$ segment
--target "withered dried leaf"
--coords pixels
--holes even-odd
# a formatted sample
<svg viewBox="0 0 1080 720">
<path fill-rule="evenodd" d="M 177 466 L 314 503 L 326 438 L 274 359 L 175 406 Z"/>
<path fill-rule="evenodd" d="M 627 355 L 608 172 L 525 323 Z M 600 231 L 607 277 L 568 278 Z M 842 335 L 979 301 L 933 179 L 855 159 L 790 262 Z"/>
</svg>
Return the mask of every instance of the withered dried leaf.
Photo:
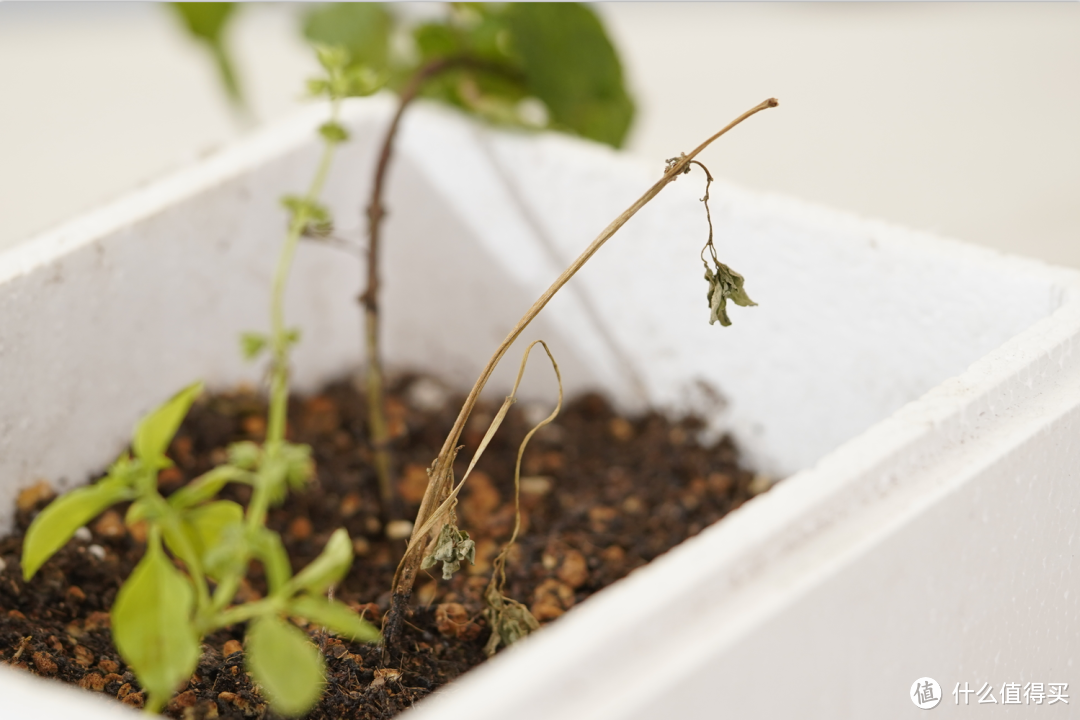
<svg viewBox="0 0 1080 720">
<path fill-rule="evenodd" d="M 432 553 L 424 557 L 421 565 L 421 569 L 429 569 L 439 562 L 443 563 L 442 571 L 444 580 L 449 580 L 460 568 L 461 561 L 466 560 L 475 565 L 475 542 L 471 540 L 468 533 L 458 529 L 453 523 L 446 523 L 442 528 Z"/>
<path fill-rule="evenodd" d="M 714 260 L 716 269 L 715 273 L 705 263 L 705 278 L 709 284 L 707 297 L 710 309 L 710 325 L 718 321 L 723 326 L 728 326 L 732 324 L 726 310 L 726 304 L 728 299 L 740 306 L 746 307 L 758 305 L 747 296 L 744 287 L 744 277 L 724 264 Z"/>
<path fill-rule="evenodd" d="M 500 645 L 509 646 L 518 640 L 539 628 L 540 624 L 525 605 L 504 595 L 491 584 L 485 593 L 486 608 L 484 612 L 492 631 L 484 650 L 489 657 L 495 654 Z"/>
</svg>

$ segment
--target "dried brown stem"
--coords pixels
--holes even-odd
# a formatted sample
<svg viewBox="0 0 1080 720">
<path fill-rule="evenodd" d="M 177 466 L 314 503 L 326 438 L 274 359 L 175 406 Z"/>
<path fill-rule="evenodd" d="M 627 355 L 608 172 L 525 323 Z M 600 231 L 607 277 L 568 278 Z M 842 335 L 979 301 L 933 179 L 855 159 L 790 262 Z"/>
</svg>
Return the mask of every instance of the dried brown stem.
<svg viewBox="0 0 1080 720">
<path fill-rule="evenodd" d="M 450 492 L 454 449 L 479 396 L 497 365 L 512 344 L 552 298 L 608 240 L 632 217 L 670 183 L 686 171 L 693 159 L 713 142 L 746 119 L 763 110 L 778 106 L 778 100 L 770 98 L 739 116 L 692 151 L 669 164 L 663 176 L 625 211 L 612 221 L 534 303 L 501 343 L 487 363 L 466 399 L 432 469 L 428 486 L 415 521 L 413 535 L 395 574 L 391 608 L 384 623 L 383 632 L 385 645 L 393 646 L 399 636 L 406 607 L 431 529 L 424 526 Z"/>
</svg>

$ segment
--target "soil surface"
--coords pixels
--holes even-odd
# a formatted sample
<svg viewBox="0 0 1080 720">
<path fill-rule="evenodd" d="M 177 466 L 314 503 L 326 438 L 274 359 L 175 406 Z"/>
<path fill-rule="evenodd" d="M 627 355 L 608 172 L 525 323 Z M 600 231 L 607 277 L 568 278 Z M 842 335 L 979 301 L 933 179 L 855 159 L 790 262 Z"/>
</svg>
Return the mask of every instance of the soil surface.
<svg viewBox="0 0 1080 720">
<path fill-rule="evenodd" d="M 738 466 L 736 451 L 727 439 L 707 445 L 697 442 L 701 423 L 691 418 L 673 422 L 655 413 L 630 418 L 618 416 L 600 395 L 587 395 L 570 402 L 558 419 L 534 437 L 524 457 L 522 489 L 523 531 L 508 563 L 506 594 L 528 605 L 541 624 L 550 622 L 593 593 L 633 571 L 736 508 L 767 484 Z M 551 407 L 517 404 L 464 488 L 458 522 L 477 542 L 476 565 L 467 565 L 450 581 L 441 581 L 436 567 L 419 577 L 400 652 L 386 663 L 379 648 L 339 640 L 308 629 L 325 654 L 329 674 L 326 694 L 308 718 L 386 720 L 486 659 L 483 649 L 490 632 L 481 613 L 492 561 L 510 535 L 514 522 L 513 465 L 521 438 Z M 54 495 L 44 482 L 19 496 L 15 534 L 0 540 L 0 662 L 77 685 L 139 708 L 144 699 L 136 680 L 112 646 L 108 611 L 119 587 L 143 553 L 143 532 L 124 526 L 122 505 L 96 519 L 25 584 L 20 565 L 22 534 L 34 516 Z M 385 539 L 366 437 L 362 396 L 344 381 L 315 396 L 294 400 L 290 408 L 289 438 L 312 445 L 318 475 L 309 488 L 272 512 L 269 525 L 282 534 L 296 569 L 315 558 L 334 529 L 345 526 L 354 541 L 357 559 L 335 596 L 379 622 L 389 603 L 389 590 L 399 550 Z M 462 400 L 428 378 L 402 378 L 388 399 L 401 494 L 414 514 L 427 481 L 426 471 L 451 425 Z M 161 473 L 159 484 L 166 494 L 223 460 L 223 448 L 235 440 L 262 440 L 266 403 L 255 393 L 243 391 L 199 400 L 169 450 L 177 466 Z M 243 668 L 242 626 L 206 637 L 196 672 L 167 707 L 167 716 L 184 719 L 274 717 Z M 458 478 L 498 407 L 481 404 L 465 429 Z M 256 565 L 240 599 L 257 599 L 266 587 Z M 244 502 L 246 488 L 231 487 L 226 496 Z"/>
</svg>

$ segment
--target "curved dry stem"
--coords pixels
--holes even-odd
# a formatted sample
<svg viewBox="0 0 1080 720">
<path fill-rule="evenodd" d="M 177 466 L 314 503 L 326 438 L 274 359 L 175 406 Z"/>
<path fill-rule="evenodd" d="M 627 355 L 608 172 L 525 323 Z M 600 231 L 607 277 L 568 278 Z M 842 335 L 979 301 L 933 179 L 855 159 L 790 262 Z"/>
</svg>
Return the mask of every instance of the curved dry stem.
<svg viewBox="0 0 1080 720">
<path fill-rule="evenodd" d="M 488 591 L 497 590 L 500 594 L 505 584 L 505 562 L 511 548 L 515 542 L 520 530 L 521 519 L 520 506 L 520 474 L 523 455 L 526 448 L 531 439 L 540 429 L 549 424 L 557 417 L 562 407 L 564 395 L 561 374 L 558 364 L 546 343 L 540 339 L 531 343 L 525 353 L 525 358 L 522 362 L 521 370 L 523 370 L 527 358 L 531 350 L 537 344 L 541 344 L 551 361 L 558 385 L 558 398 L 556 406 L 550 414 L 531 429 L 526 435 L 519 446 L 516 460 L 514 476 L 515 508 L 515 522 L 511 536 L 498 556 L 494 559 L 492 577 L 488 587 Z"/>
<path fill-rule="evenodd" d="M 708 240 L 701 250 L 700 257 L 705 263 L 704 254 L 705 250 L 708 249 L 714 262 L 719 262 L 717 258 L 714 243 L 714 232 L 709 205 L 710 194 L 709 193 L 711 184 L 714 179 L 706 166 L 697 160 L 692 160 L 692 164 L 699 166 L 706 174 L 706 184 L 704 196 L 699 200 L 704 203 L 709 231 Z"/>
<path fill-rule="evenodd" d="M 452 452 L 481 393 L 496 367 L 512 344 L 552 298 L 611 237 L 632 217 L 670 183 L 686 172 L 691 162 L 713 142 L 754 114 L 778 105 L 776 98 L 770 98 L 742 114 L 689 153 L 681 156 L 669 164 L 662 177 L 625 211 L 609 224 L 533 304 L 501 343 L 487 363 L 466 399 L 453 426 L 444 443 L 431 471 L 429 483 L 418 513 L 410 544 L 420 544 L 424 533 L 430 532 L 432 525 L 427 521 L 449 493 L 452 474 Z M 405 605 L 411 593 L 421 558 L 415 551 L 404 556 L 395 574 L 392 605 L 384 624 L 384 641 L 391 646 L 399 636 Z"/>
<path fill-rule="evenodd" d="M 523 356 L 511 394 L 506 397 L 495 417 L 491 422 L 460 481 L 456 483 L 418 531 L 414 531 L 405 552 L 405 557 L 418 552 L 426 544 L 422 541 L 433 531 L 442 526 L 453 511 L 462 488 L 504 420 L 511 406 L 516 400 L 516 394 L 524 373 L 531 350 L 537 344 L 542 344 L 554 366 L 559 386 L 559 401 L 555 412 L 530 432 L 519 449 L 518 460 L 518 469 L 515 474 L 515 488 L 518 484 L 521 455 L 525 445 L 536 430 L 553 420 L 562 405 L 562 391 L 561 374 L 549 348 L 543 340 L 537 340 L 530 344 Z M 518 531 L 517 523 L 514 532 L 514 538 Z"/>
</svg>

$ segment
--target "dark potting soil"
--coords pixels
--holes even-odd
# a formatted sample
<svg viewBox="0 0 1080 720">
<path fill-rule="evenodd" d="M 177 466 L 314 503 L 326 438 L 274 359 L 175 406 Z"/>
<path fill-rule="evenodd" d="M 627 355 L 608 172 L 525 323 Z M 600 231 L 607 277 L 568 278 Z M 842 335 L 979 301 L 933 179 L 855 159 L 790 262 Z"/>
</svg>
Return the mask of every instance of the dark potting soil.
<svg viewBox="0 0 1080 720">
<path fill-rule="evenodd" d="M 536 434 L 526 452 L 522 475 L 522 532 L 508 564 L 506 594 L 528 605 L 541 624 L 550 622 L 593 593 L 633 571 L 741 505 L 765 484 L 738 466 L 736 452 L 728 439 L 704 446 L 696 440 L 701 423 L 693 418 L 673 422 L 656 413 L 621 418 L 599 395 L 587 395 L 569 403 L 555 423 Z M 418 579 L 399 654 L 385 663 L 381 649 L 321 635 L 316 627 L 307 630 L 323 649 L 329 673 L 327 691 L 309 718 L 385 720 L 486 659 L 482 649 L 490 633 L 481 613 L 492 562 L 513 529 L 513 469 L 519 441 L 551 407 L 515 405 L 466 486 L 458 509 L 459 523 L 477 542 L 476 565 L 467 565 L 450 581 L 436 580 L 436 568 Z M 19 496 L 15 533 L 0 541 L 0 662 L 114 697 L 138 708 L 144 699 L 136 680 L 112 646 L 108 612 L 120 585 L 143 554 L 144 533 L 124 526 L 122 506 L 99 516 L 25 584 L 20 575 L 21 534 L 53 494 L 43 482 Z M 282 534 L 296 569 L 315 558 L 334 529 L 344 526 L 354 540 L 357 559 L 335 595 L 378 623 L 389 604 L 389 591 L 399 550 L 385 540 L 366 435 L 362 397 L 345 381 L 291 403 L 289 437 L 312 445 L 318 475 L 309 488 L 270 513 L 270 525 Z M 222 460 L 224 446 L 241 439 L 260 440 L 265 430 L 265 403 L 258 395 L 245 391 L 199 400 L 169 449 L 176 466 L 161 473 L 159 484 L 166 495 Z M 426 472 L 461 404 L 427 378 L 402 378 L 388 401 L 402 496 L 414 514 L 427 482 Z M 196 673 L 169 705 L 166 715 L 182 719 L 274 717 L 243 668 L 242 626 L 206 637 Z M 498 406 L 480 404 L 465 430 L 458 478 Z M 240 599 L 257 599 L 265 588 L 257 565 Z M 243 503 L 247 488 L 233 486 L 227 494 Z"/>
</svg>

